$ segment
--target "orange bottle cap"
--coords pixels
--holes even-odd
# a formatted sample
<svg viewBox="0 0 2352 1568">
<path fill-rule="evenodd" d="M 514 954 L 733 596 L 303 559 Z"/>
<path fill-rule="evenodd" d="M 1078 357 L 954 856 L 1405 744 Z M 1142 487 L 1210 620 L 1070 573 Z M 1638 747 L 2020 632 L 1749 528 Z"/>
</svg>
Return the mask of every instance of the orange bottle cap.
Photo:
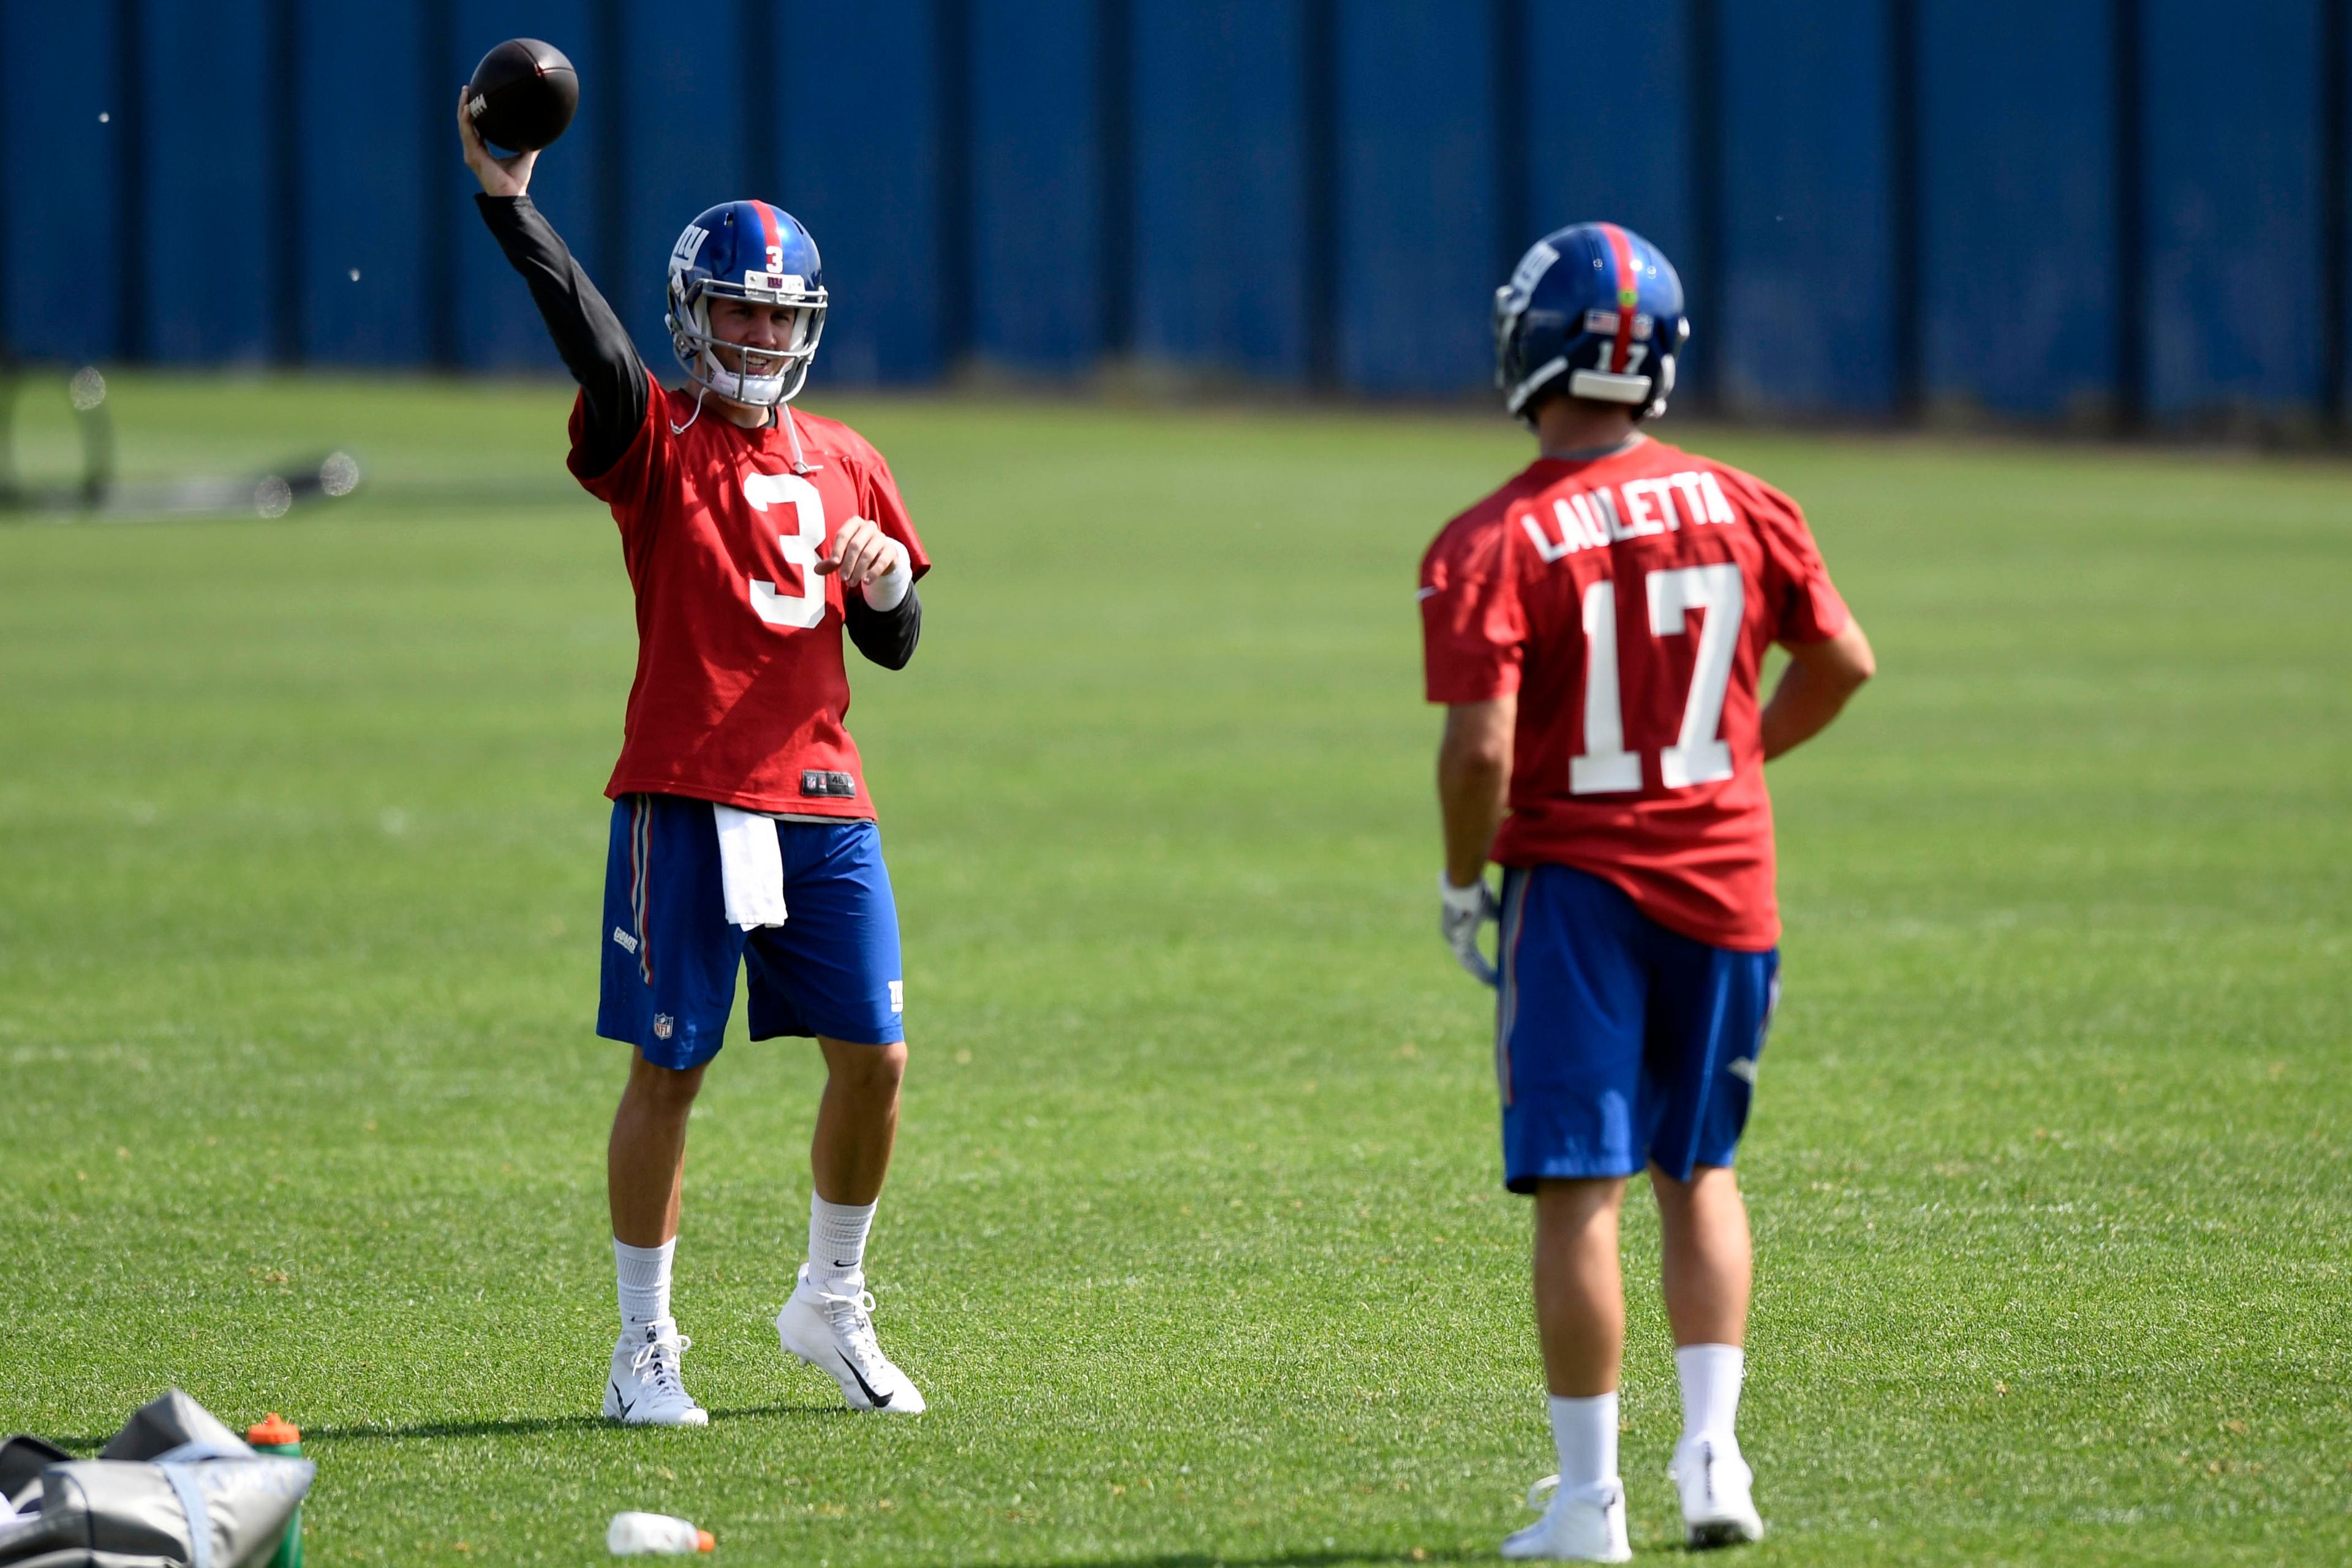
<svg viewBox="0 0 2352 1568">
<path fill-rule="evenodd" d="M 707 1530 L 697 1530 L 697 1550 L 701 1552 L 709 1552 L 715 1551 L 715 1538 L 712 1532 Z"/>
<path fill-rule="evenodd" d="M 269 1412 L 264 1420 L 250 1426 L 247 1434 L 247 1442 L 256 1445 L 281 1446 L 298 1443 L 300 1437 L 299 1428 L 275 1412 Z"/>
</svg>

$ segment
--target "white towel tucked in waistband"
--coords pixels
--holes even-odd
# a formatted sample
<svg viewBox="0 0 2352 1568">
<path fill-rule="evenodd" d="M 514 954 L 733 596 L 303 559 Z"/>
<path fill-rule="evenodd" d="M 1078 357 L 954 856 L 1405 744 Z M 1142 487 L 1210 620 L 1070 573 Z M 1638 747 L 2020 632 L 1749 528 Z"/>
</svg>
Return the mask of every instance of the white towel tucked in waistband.
<svg viewBox="0 0 2352 1568">
<path fill-rule="evenodd" d="M 772 817 L 713 803 L 720 856 L 726 920 L 744 930 L 783 925 L 787 918 L 780 847 L 775 821 Z"/>
</svg>

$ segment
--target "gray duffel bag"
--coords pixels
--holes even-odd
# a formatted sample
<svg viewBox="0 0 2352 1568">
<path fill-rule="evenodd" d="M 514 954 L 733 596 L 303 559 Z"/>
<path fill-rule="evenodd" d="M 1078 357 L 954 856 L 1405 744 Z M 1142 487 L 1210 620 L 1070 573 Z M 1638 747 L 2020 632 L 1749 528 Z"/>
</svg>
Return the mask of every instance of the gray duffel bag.
<svg viewBox="0 0 2352 1568">
<path fill-rule="evenodd" d="M 311 1461 L 257 1454 L 195 1401 L 175 1388 L 141 1408 L 94 1460 L 76 1461 L 37 1438 L 16 1437 L 0 1446 L 0 1496 L 19 1517 L 10 1522 L 0 1513 L 0 1564 L 7 1568 L 257 1568 L 269 1559 L 316 1474 Z"/>
</svg>

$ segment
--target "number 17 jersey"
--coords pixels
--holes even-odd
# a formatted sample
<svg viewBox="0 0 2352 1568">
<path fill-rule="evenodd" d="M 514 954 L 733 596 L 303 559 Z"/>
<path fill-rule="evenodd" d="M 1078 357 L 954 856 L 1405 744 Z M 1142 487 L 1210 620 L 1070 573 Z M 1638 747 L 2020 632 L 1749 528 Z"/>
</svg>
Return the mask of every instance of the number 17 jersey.
<svg viewBox="0 0 2352 1568">
<path fill-rule="evenodd" d="M 1492 853 L 1502 865 L 1568 864 L 1612 880 L 1659 925 L 1717 947 L 1762 952 L 1779 942 L 1771 812 L 1764 777 L 1759 684 L 1769 644 L 1821 642 L 1843 631 L 1850 619 L 1794 501 L 1740 471 L 1649 438 L 1589 462 L 1543 458 L 1448 524 L 1424 555 L 1420 585 L 1428 698 L 1461 704 L 1518 696 L 1507 812 Z"/>
</svg>

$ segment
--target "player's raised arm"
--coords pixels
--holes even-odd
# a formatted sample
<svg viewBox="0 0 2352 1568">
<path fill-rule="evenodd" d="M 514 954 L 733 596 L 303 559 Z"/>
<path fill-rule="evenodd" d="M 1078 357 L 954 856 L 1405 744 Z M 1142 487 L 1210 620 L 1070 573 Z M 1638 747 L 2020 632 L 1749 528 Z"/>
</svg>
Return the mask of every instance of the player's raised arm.
<svg viewBox="0 0 2352 1568">
<path fill-rule="evenodd" d="M 525 279 L 561 357 L 582 389 L 584 410 L 575 469 L 591 476 L 608 471 L 628 447 L 644 422 L 649 393 L 647 372 L 625 328 L 526 192 L 538 153 L 528 150 L 502 159 L 492 154 L 468 115 L 461 90 L 457 118 L 466 162 L 483 187 L 476 204 L 510 263 Z"/>
</svg>

